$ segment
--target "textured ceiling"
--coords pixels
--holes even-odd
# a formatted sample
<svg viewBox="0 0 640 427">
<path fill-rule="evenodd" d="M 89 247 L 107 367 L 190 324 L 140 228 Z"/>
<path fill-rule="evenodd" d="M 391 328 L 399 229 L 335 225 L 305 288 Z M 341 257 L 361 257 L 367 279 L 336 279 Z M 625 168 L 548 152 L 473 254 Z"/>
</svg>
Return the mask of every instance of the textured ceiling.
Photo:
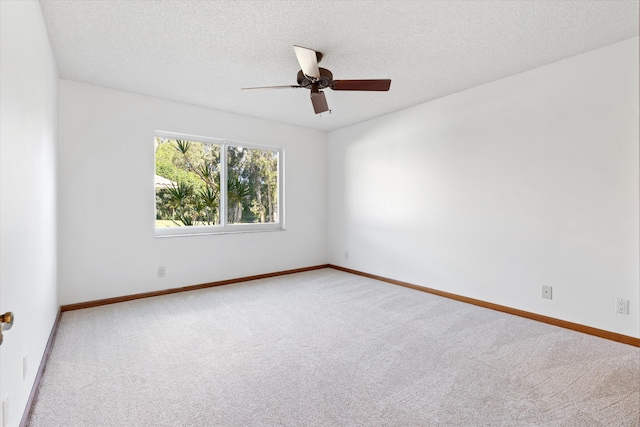
<svg viewBox="0 0 640 427">
<path fill-rule="evenodd" d="M 251 1 L 41 0 L 42 10 L 61 78 L 154 96 L 321 130 L 334 130 L 633 37 L 638 36 L 638 0 L 460 1 Z M 325 90 L 331 114 L 314 115 L 307 89 L 289 89 L 241 91 L 240 87 L 296 84 L 296 74 L 299 68 L 293 49 L 294 43 L 325 53 L 321 66 L 332 70 L 335 79 L 391 78 L 390 92 L 350 92 Z"/>
</svg>

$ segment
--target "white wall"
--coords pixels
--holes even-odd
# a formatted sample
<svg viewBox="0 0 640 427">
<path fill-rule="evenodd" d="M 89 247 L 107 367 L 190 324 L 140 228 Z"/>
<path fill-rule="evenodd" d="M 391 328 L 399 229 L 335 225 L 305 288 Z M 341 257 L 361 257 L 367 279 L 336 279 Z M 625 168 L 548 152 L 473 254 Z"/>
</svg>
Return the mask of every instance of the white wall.
<svg viewBox="0 0 640 427">
<path fill-rule="evenodd" d="M 209 282 L 322 264 L 327 263 L 327 137 L 326 133 L 80 83 L 60 79 L 59 90 L 59 206 L 59 263 L 60 275 L 59 294 L 61 305 Z M 166 238 L 154 238 L 154 129 L 283 147 L 285 152 L 286 231 Z M 157 266 L 166 266 L 166 278 L 157 278 Z"/>
<path fill-rule="evenodd" d="M 55 183 L 56 177 L 57 73 L 38 1 L 0 1 L 0 268 L 0 312 L 14 311 L 15 323 L 12 329 L 4 332 L 4 342 L 0 348 L 0 399 L 7 399 L 7 426 L 17 426 L 20 422 L 33 382 L 58 310 L 56 287 L 56 200 Z M 27 356 L 29 366 L 27 376 L 23 381 L 23 356 Z"/>
<path fill-rule="evenodd" d="M 350 268 L 639 338 L 639 159 L 638 42 L 636 38 L 334 132 L 329 134 L 329 262 Z M 615 314 L 613 307 L 617 296 L 630 300 L 630 315 Z M 553 285 L 553 300 L 541 300 L 541 285 Z"/>
</svg>

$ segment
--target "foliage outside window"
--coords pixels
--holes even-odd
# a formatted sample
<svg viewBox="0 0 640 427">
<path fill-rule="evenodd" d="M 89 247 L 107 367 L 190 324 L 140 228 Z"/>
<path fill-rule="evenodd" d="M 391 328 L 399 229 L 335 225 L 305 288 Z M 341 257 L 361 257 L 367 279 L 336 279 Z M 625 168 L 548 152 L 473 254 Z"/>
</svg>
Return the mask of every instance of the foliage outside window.
<svg viewBox="0 0 640 427">
<path fill-rule="evenodd" d="M 282 153 L 280 149 L 268 148 L 221 140 L 157 132 L 155 138 L 155 228 L 157 236 L 201 234 L 240 231 L 256 231 L 282 229 L 281 195 Z"/>
</svg>

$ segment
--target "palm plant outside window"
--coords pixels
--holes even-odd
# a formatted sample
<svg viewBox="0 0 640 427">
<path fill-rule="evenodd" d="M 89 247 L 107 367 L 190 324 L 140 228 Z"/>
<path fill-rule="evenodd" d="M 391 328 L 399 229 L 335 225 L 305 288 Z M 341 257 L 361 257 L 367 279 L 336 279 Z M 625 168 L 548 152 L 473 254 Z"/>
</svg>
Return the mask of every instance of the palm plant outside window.
<svg viewBox="0 0 640 427">
<path fill-rule="evenodd" d="M 202 137 L 195 137 L 157 132 L 155 138 L 155 227 L 157 236 L 170 235 L 201 234 L 240 231 L 257 231 L 283 229 L 281 201 L 282 150 Z"/>
</svg>

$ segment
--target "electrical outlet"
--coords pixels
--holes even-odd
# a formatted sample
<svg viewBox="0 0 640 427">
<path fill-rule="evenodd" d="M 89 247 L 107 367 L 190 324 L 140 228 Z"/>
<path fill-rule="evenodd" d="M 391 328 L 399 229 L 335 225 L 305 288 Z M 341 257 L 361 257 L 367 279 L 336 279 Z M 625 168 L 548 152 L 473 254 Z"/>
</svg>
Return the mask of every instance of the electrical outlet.
<svg viewBox="0 0 640 427">
<path fill-rule="evenodd" d="M 23 358 L 23 380 L 25 380 L 27 376 L 28 372 L 28 359 L 27 355 L 24 355 Z"/>
<path fill-rule="evenodd" d="M 623 314 L 629 314 L 629 306 L 628 308 L 629 301 L 624 299 L 618 298 L 616 300 L 616 313 Z"/>
<path fill-rule="evenodd" d="M 1 406 L 1 422 L 2 427 L 8 427 L 9 425 L 8 403 L 8 401 L 9 395 L 7 394 L 2 401 Z"/>
<path fill-rule="evenodd" d="M 547 299 L 552 299 L 552 287 L 550 286 L 542 286 L 542 298 Z"/>
<path fill-rule="evenodd" d="M 161 278 L 165 277 L 166 271 L 164 266 L 159 266 L 157 270 L 158 277 Z"/>
<path fill-rule="evenodd" d="M 348 259 L 349 258 L 349 254 L 348 250 L 345 250 L 344 255 L 345 259 Z"/>
</svg>

